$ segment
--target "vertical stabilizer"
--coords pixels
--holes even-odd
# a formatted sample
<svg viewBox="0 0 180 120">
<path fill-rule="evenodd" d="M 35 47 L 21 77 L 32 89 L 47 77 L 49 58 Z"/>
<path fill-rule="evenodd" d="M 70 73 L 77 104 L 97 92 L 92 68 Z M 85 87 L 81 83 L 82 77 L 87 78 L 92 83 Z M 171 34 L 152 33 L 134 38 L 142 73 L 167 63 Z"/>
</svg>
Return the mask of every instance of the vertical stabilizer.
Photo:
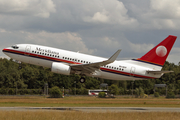
<svg viewBox="0 0 180 120">
<path fill-rule="evenodd" d="M 163 66 L 171 50 L 172 46 L 173 46 L 175 41 L 177 37 L 172 35 L 169 35 L 169 36 L 156 46 L 143 56 L 140 58 L 139 58 L 135 60 L 140 61 L 147 63 L 154 64 L 159 66 Z"/>
</svg>

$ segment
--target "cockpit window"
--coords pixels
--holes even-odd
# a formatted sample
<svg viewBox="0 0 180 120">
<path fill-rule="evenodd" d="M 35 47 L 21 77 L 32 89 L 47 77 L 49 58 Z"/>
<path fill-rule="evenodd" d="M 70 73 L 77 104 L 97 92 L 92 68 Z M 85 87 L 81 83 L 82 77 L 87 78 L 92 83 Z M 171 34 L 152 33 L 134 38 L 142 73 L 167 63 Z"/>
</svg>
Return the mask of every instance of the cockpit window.
<svg viewBox="0 0 180 120">
<path fill-rule="evenodd" d="M 16 45 L 11 46 L 12 48 L 16 49 L 20 48 Z"/>
</svg>

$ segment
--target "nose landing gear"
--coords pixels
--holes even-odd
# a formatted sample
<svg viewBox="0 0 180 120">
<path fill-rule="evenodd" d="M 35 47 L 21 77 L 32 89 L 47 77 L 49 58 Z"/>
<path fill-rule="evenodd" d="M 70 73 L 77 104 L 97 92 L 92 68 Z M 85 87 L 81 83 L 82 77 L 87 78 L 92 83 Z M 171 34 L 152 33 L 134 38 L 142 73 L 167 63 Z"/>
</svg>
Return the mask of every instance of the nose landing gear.
<svg viewBox="0 0 180 120">
<path fill-rule="evenodd" d="M 18 68 L 19 70 L 23 68 L 22 67 L 20 63 Z"/>
<path fill-rule="evenodd" d="M 18 68 L 19 70 L 22 69 L 22 65 L 20 61 L 18 61 L 19 67 Z"/>
</svg>

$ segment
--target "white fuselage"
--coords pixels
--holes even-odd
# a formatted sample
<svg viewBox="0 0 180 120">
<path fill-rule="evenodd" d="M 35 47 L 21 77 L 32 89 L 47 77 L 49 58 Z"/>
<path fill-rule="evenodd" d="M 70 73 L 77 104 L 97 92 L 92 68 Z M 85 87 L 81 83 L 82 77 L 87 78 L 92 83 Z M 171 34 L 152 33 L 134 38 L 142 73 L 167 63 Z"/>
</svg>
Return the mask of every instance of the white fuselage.
<svg viewBox="0 0 180 120">
<path fill-rule="evenodd" d="M 45 67 L 51 68 L 53 62 L 60 62 L 68 65 L 71 64 L 87 64 L 99 62 L 106 60 L 108 59 L 100 57 L 79 53 L 80 52 L 75 52 L 49 47 L 37 45 L 27 44 L 18 44 L 18 49 L 13 49 L 15 48 L 10 47 L 3 49 L 3 52 L 8 56 L 13 59 L 27 63 Z M 162 66 L 158 66 L 153 64 L 145 63 L 134 60 L 125 60 L 121 61 L 115 61 L 112 63 L 101 67 L 98 71 L 99 75 L 98 74 L 88 75 L 86 76 L 93 76 L 101 78 L 109 79 L 114 80 L 138 80 L 145 79 L 158 78 L 162 76 L 162 74 L 155 74 L 149 73 L 146 71 L 151 70 L 161 70 Z"/>
</svg>

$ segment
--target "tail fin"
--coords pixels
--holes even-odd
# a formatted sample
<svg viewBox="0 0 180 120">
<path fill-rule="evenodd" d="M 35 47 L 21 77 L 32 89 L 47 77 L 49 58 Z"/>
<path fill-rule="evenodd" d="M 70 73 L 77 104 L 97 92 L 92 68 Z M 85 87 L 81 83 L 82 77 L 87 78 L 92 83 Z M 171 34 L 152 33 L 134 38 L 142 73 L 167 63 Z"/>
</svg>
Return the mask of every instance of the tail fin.
<svg viewBox="0 0 180 120">
<path fill-rule="evenodd" d="M 143 56 L 140 58 L 136 59 L 136 60 L 148 63 L 154 64 L 159 66 L 163 66 L 169 54 L 169 52 L 170 52 L 173 45 L 177 37 L 178 36 L 169 35 L 169 36 L 156 46 Z"/>
</svg>

